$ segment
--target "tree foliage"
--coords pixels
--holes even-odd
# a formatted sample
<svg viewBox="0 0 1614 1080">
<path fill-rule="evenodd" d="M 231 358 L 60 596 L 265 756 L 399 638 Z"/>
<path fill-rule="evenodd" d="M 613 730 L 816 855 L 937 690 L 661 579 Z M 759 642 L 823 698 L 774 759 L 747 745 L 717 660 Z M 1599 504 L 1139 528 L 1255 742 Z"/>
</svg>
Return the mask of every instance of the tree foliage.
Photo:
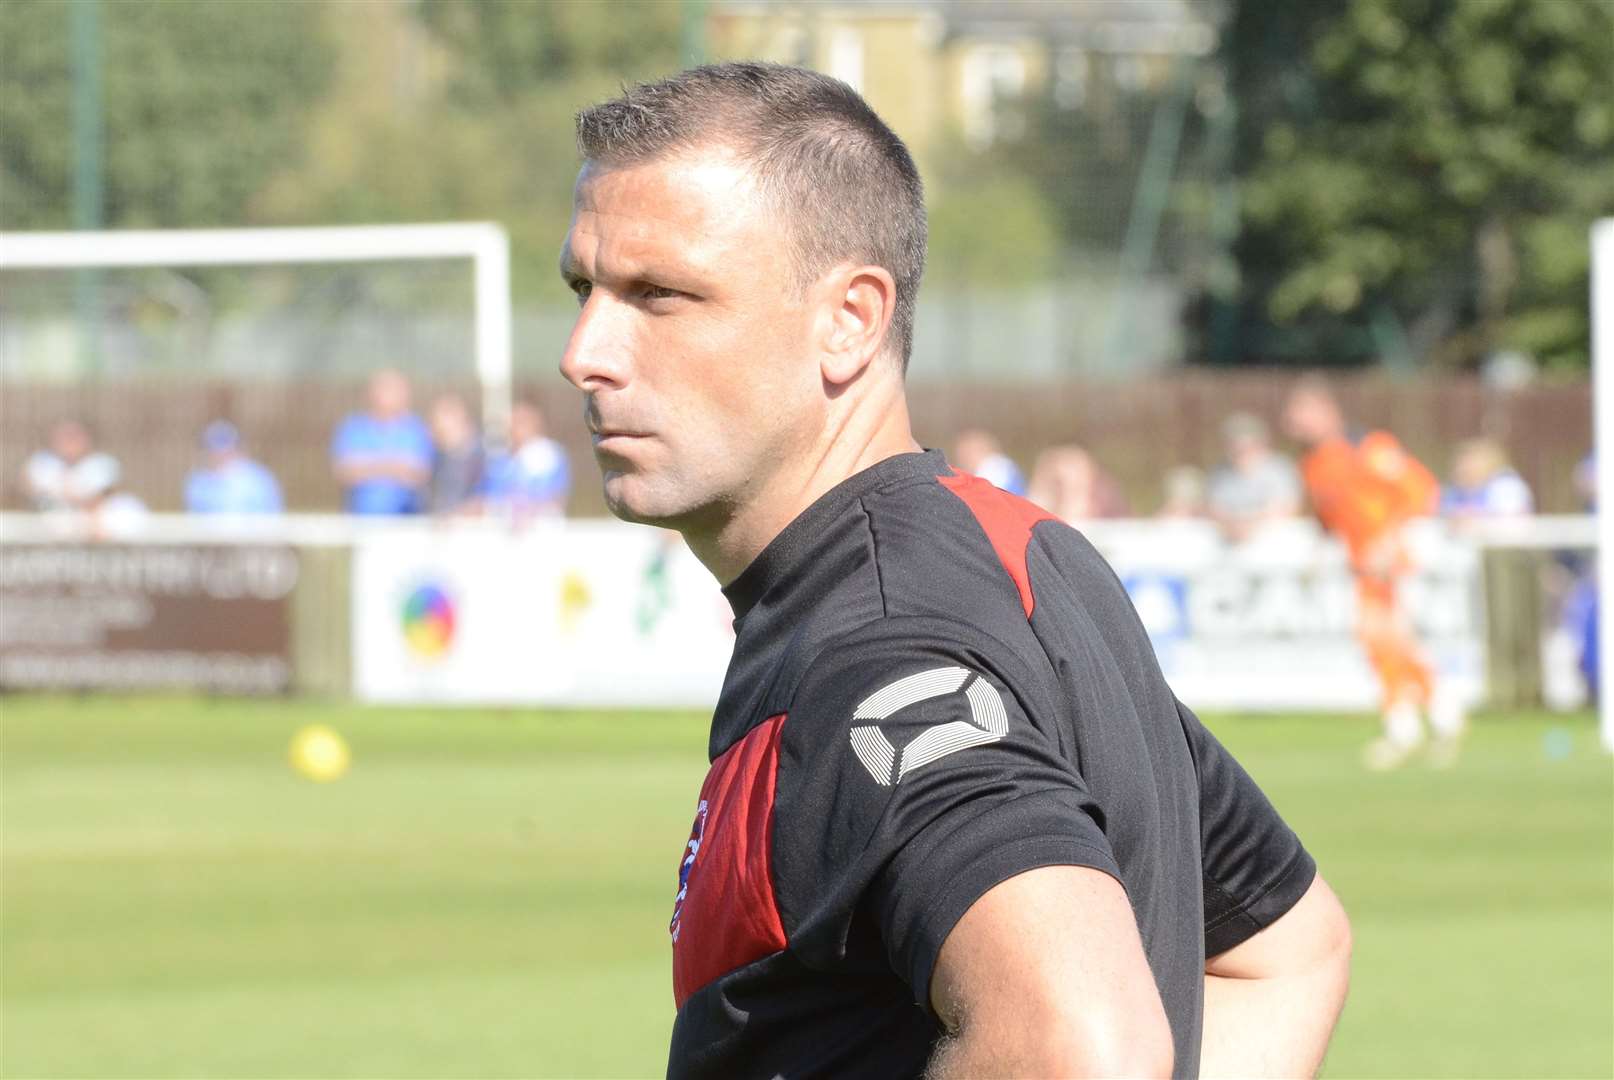
<svg viewBox="0 0 1614 1080">
<path fill-rule="evenodd" d="M 1350 0 L 1341 4 L 1239 4 L 1223 43 L 1240 111 L 1237 162 L 1242 198 L 1242 232 L 1235 251 L 1242 276 L 1236 294 L 1220 297 L 1234 332 L 1223 338 L 1223 358 L 1355 362 L 1399 351 L 1446 366 L 1471 366 L 1496 350 L 1521 350 L 1549 366 L 1584 366 L 1587 355 L 1586 305 L 1590 223 L 1614 209 L 1614 5 L 1604 0 Z"/>
<path fill-rule="evenodd" d="M 678 5 L 641 0 L 605 4 L 575 0 L 535 4 L 518 0 L 426 0 L 410 7 L 390 37 L 374 35 L 367 13 L 330 8 L 347 56 L 362 69 L 323 101 L 310 137 L 316 149 L 300 167 L 277 176 L 259 202 L 264 216 L 275 221 L 428 221 L 452 219 L 498 219 L 511 233 L 517 297 L 562 298 L 554 261 L 570 212 L 571 192 L 577 169 L 572 119 L 579 108 L 617 92 L 625 82 L 657 77 L 678 68 Z M 393 80 L 375 74 L 398 70 L 395 40 L 413 40 L 419 72 L 408 89 L 375 94 L 376 83 L 391 87 Z"/>
<path fill-rule="evenodd" d="M 333 58 L 312 5 L 279 3 L 272 0 L 240 0 L 230 3 L 98 3 L 102 84 L 104 221 L 108 227 L 239 225 L 248 217 L 247 205 L 269 175 L 297 160 L 307 107 L 322 93 Z M 7 0 L 0 4 L 0 226 L 11 229 L 66 228 L 72 221 L 73 124 L 72 39 L 73 5 L 55 0 Z"/>
</svg>

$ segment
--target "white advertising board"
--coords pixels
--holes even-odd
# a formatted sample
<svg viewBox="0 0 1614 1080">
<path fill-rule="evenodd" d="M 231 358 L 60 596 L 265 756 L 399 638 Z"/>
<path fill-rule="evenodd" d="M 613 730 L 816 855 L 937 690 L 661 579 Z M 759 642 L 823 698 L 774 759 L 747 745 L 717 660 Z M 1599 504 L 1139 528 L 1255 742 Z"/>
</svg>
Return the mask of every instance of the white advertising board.
<svg viewBox="0 0 1614 1080">
<path fill-rule="evenodd" d="M 1274 524 L 1241 545 L 1228 545 L 1204 523 L 1139 522 L 1094 524 L 1084 530 L 1117 571 L 1138 609 L 1169 683 L 1186 704 L 1203 710 L 1376 710 L 1380 704 L 1379 684 L 1356 637 L 1356 586 L 1339 545 L 1325 541 L 1309 521 Z M 1476 705 L 1485 691 L 1484 625 L 1479 549 L 1437 521 L 1424 521 L 1409 530 L 1409 547 L 1415 569 L 1400 590 L 1400 603 L 1446 690 Z"/>
<path fill-rule="evenodd" d="M 714 581 L 674 534 L 608 521 L 543 522 L 515 533 L 480 523 L 429 525 L 364 533 L 356 540 L 352 579 L 352 622 L 355 693 L 368 701 L 708 707 L 715 702 L 732 647 L 731 613 Z M 1167 679 L 1185 703 L 1203 710 L 1376 709 L 1380 690 L 1355 637 L 1356 588 L 1340 550 L 1304 521 L 1275 527 L 1243 545 L 1229 546 L 1204 523 L 1105 522 L 1083 528 L 1125 583 L 1153 640 Z M 1411 546 L 1418 569 L 1403 588 L 1402 603 L 1443 680 L 1473 703 L 1484 692 L 1485 662 L 1478 548 L 1431 521 L 1413 530 Z"/>
<path fill-rule="evenodd" d="M 354 549 L 352 619 L 355 694 L 373 702 L 453 702 L 469 704 L 640 705 L 709 707 L 717 698 L 732 646 L 731 613 L 713 578 L 693 557 L 676 534 L 604 521 L 539 523 L 514 531 L 474 524 L 430 526 L 362 535 Z"/>
</svg>

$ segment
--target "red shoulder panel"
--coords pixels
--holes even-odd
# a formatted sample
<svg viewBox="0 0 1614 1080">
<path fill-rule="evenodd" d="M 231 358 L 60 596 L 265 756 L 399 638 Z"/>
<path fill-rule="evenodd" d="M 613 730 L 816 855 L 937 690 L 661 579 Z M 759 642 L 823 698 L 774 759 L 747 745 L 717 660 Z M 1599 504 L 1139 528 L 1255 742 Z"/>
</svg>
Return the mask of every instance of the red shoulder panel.
<svg viewBox="0 0 1614 1080">
<path fill-rule="evenodd" d="M 1033 527 L 1041 521 L 1058 519 L 1033 503 L 1002 490 L 988 482 L 972 475 L 955 471 L 953 475 L 939 477 L 937 481 L 964 502 L 979 522 L 1005 569 L 1018 589 L 1026 615 L 1030 617 L 1035 608 L 1027 564 L 1027 552 Z"/>
<path fill-rule="evenodd" d="M 680 867 L 680 883 L 671 924 L 675 1004 L 679 1007 L 694 993 L 724 974 L 784 949 L 786 942 L 771 878 L 771 845 L 780 733 L 786 716 L 782 713 L 761 723 L 714 761 L 701 789 L 695 821 Z"/>
</svg>

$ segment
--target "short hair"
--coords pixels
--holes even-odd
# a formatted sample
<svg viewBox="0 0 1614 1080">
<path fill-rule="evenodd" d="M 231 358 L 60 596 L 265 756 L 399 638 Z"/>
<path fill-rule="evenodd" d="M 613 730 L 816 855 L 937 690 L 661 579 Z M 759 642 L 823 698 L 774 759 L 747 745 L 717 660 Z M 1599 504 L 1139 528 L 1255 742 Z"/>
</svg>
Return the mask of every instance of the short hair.
<svg viewBox="0 0 1614 1080">
<path fill-rule="evenodd" d="M 639 164 L 703 145 L 730 147 L 749 168 L 791 236 L 798 289 L 804 288 L 831 266 L 847 260 L 882 266 L 896 283 L 891 329 L 904 372 L 911 354 L 915 303 L 924 266 L 927 230 L 921 179 L 907 147 L 855 91 L 841 81 L 805 69 L 761 62 L 735 62 L 694 67 L 658 81 L 631 86 L 617 97 L 577 113 L 577 145 L 584 159 L 610 166 Z"/>
</svg>

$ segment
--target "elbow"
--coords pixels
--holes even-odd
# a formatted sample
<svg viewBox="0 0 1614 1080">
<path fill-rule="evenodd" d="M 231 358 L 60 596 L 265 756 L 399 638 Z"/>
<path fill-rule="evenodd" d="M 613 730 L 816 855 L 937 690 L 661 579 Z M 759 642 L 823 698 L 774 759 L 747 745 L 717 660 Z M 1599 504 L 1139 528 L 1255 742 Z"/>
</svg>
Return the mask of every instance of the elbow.
<svg viewBox="0 0 1614 1080">
<path fill-rule="evenodd" d="M 1353 931 L 1348 915 L 1339 900 L 1330 892 L 1331 905 L 1325 923 L 1324 936 L 1326 953 L 1331 961 L 1340 968 L 1348 969 L 1353 949 Z"/>
<path fill-rule="evenodd" d="M 1055 1047 L 1033 1064 L 1029 1071 L 1029 1075 L 1076 1077 L 1170 1078 L 1174 1072 L 1174 1049 L 1168 1036 L 1163 1040 L 1131 1044 L 1124 1047 L 1097 1048 L 1090 1045 L 1069 1048 Z"/>
<path fill-rule="evenodd" d="M 1139 1017 L 1128 1023 L 1116 1018 L 1106 1024 L 1082 1023 L 1062 1027 L 1063 1036 L 1046 1042 L 1042 1056 L 1029 1071 L 1036 1076 L 1170 1078 L 1174 1067 L 1175 1055 L 1172 1035 L 1163 1010 L 1158 1015 L 1139 1022 Z"/>
</svg>

